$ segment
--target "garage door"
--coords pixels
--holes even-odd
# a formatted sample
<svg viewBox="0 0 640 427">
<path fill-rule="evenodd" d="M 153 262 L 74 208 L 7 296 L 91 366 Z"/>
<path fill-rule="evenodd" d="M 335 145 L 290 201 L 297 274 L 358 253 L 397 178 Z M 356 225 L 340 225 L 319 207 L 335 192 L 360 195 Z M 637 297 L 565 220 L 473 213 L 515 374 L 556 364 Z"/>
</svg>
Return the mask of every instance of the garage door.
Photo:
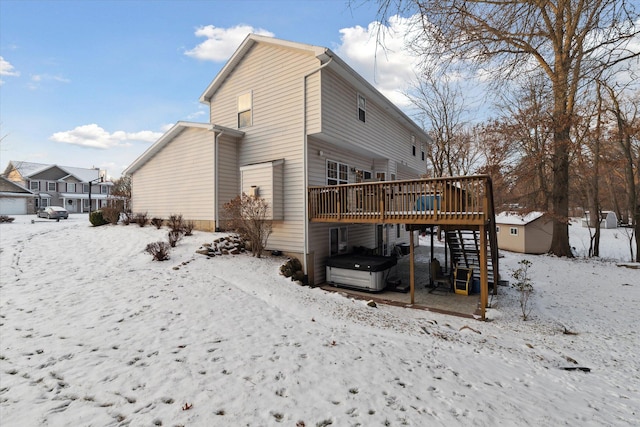
<svg viewBox="0 0 640 427">
<path fill-rule="evenodd" d="M 27 214 L 27 199 L 25 198 L 4 197 L 0 197 L 0 214 L 5 215 L 14 215 Z"/>
</svg>

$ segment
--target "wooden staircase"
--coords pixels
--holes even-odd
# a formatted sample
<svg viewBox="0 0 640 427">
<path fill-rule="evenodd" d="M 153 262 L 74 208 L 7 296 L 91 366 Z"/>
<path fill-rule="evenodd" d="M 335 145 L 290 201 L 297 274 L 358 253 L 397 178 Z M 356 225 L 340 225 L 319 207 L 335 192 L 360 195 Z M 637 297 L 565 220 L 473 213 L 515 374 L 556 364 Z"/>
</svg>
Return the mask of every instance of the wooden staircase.
<svg viewBox="0 0 640 427">
<path fill-rule="evenodd" d="M 446 242 L 450 252 L 452 266 L 458 265 L 473 269 L 473 278 L 480 280 L 480 234 L 479 230 L 463 229 L 458 228 L 456 229 L 450 229 L 445 232 Z M 494 265 L 497 265 L 493 262 L 492 251 L 491 238 L 488 239 L 489 245 L 485 248 L 487 257 L 490 262 L 487 267 L 488 279 L 489 286 L 495 293 L 495 283 L 496 285 Z"/>
</svg>

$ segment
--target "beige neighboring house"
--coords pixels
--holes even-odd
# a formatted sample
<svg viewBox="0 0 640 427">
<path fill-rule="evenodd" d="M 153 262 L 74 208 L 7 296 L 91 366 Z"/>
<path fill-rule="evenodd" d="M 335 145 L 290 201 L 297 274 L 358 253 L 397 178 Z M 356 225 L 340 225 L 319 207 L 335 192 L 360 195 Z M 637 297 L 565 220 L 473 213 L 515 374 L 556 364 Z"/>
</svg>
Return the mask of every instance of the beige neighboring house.
<svg viewBox="0 0 640 427">
<path fill-rule="evenodd" d="M 106 205 L 108 196 L 113 183 L 106 181 L 106 171 L 95 168 L 90 169 L 20 161 L 10 161 L 3 174 L 6 179 L 18 185 L 27 189 L 32 193 L 34 200 L 25 213 L 31 214 L 35 213 L 37 209 L 49 206 L 62 206 L 71 213 L 90 212 L 89 198 L 91 190 L 91 211 Z"/>
<path fill-rule="evenodd" d="M 9 180 L 3 176 L 0 176 L 0 215 L 15 215 L 26 214 L 30 211 L 34 211 L 34 204 L 35 194 L 22 186 Z"/>
<path fill-rule="evenodd" d="M 223 219 L 223 205 L 241 193 L 255 194 L 266 199 L 271 207 L 270 217 L 274 222 L 267 249 L 280 250 L 301 260 L 312 284 L 325 281 L 325 261 L 330 256 L 352 251 L 354 247 L 376 248 L 378 254 L 389 254 L 394 244 L 408 241 L 409 236 L 402 224 L 360 224 L 318 223 L 309 221 L 308 188 L 312 186 L 420 178 L 426 171 L 425 155 L 428 138 L 422 129 L 328 48 L 254 35 L 249 35 L 202 94 L 199 100 L 209 107 L 209 121 L 205 123 L 179 122 L 127 168 L 124 172 L 132 177 L 132 211 L 165 218 L 176 213 L 196 222 L 198 228 L 206 230 L 218 229 Z"/>
<path fill-rule="evenodd" d="M 525 215 L 512 212 L 502 212 L 495 217 L 498 245 L 499 249 L 528 254 L 540 254 L 548 252 L 551 245 L 553 229 L 552 222 L 543 212 L 531 212 Z"/>
</svg>

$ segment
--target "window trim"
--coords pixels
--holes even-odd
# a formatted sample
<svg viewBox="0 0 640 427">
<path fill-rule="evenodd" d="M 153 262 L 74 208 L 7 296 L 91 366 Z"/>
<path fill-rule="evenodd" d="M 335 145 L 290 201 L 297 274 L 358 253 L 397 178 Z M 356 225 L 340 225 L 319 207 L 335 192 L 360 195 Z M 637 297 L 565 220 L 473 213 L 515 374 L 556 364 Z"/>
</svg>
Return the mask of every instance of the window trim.
<svg viewBox="0 0 640 427">
<path fill-rule="evenodd" d="M 519 229 L 516 227 L 510 227 L 510 235 L 514 236 L 518 236 L 519 234 Z"/>
<path fill-rule="evenodd" d="M 248 91 L 238 95 L 237 100 L 237 125 L 238 129 L 252 126 L 253 122 L 253 116 L 252 112 L 253 108 L 253 95 L 252 91 Z M 249 117 L 248 124 L 241 125 L 241 117 L 245 113 L 249 113 Z M 248 108 L 241 108 L 241 100 L 244 96 L 248 96 Z"/>
<path fill-rule="evenodd" d="M 326 185 L 340 185 L 349 183 L 349 168 L 348 164 L 339 162 L 334 160 L 326 159 L 325 173 Z M 329 174 L 329 164 L 331 163 L 336 164 L 336 176 L 332 178 Z M 341 178 L 341 172 L 345 172 L 345 178 Z M 330 183 L 330 179 L 336 182 L 334 183 Z"/>
<path fill-rule="evenodd" d="M 89 193 L 90 184 L 84 183 L 82 185 L 82 192 L 85 193 Z"/>
<path fill-rule="evenodd" d="M 358 93 L 357 94 L 357 112 L 358 120 L 364 123 L 366 123 L 366 99 L 362 94 Z M 362 105 L 361 103 L 362 100 Z"/>
<path fill-rule="evenodd" d="M 47 191 L 52 192 L 57 192 L 57 183 L 53 181 L 47 181 Z M 50 187 L 53 186 L 53 188 Z"/>
<path fill-rule="evenodd" d="M 67 183 L 66 185 L 67 189 L 66 187 L 67 192 L 71 193 L 75 193 L 77 190 L 77 184 L 75 183 Z"/>
<path fill-rule="evenodd" d="M 105 185 L 101 185 L 100 188 L 100 193 L 103 194 L 108 194 L 108 187 Z"/>
<path fill-rule="evenodd" d="M 40 182 L 36 180 L 31 180 L 29 186 L 29 190 L 34 190 L 39 191 L 40 189 Z M 34 186 L 35 183 L 35 188 Z"/>
</svg>

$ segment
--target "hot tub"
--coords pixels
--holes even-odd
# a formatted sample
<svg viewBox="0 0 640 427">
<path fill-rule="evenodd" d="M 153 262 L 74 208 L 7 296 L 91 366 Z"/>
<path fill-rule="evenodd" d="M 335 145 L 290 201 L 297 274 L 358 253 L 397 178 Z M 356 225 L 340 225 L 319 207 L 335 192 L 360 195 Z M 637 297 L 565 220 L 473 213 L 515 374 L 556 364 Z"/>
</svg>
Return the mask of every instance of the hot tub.
<svg viewBox="0 0 640 427">
<path fill-rule="evenodd" d="M 349 254 L 330 258 L 327 260 L 326 269 L 326 280 L 329 284 L 363 290 L 373 292 L 379 292 L 384 290 L 389 271 L 397 262 L 395 257 L 371 256 Z"/>
</svg>

